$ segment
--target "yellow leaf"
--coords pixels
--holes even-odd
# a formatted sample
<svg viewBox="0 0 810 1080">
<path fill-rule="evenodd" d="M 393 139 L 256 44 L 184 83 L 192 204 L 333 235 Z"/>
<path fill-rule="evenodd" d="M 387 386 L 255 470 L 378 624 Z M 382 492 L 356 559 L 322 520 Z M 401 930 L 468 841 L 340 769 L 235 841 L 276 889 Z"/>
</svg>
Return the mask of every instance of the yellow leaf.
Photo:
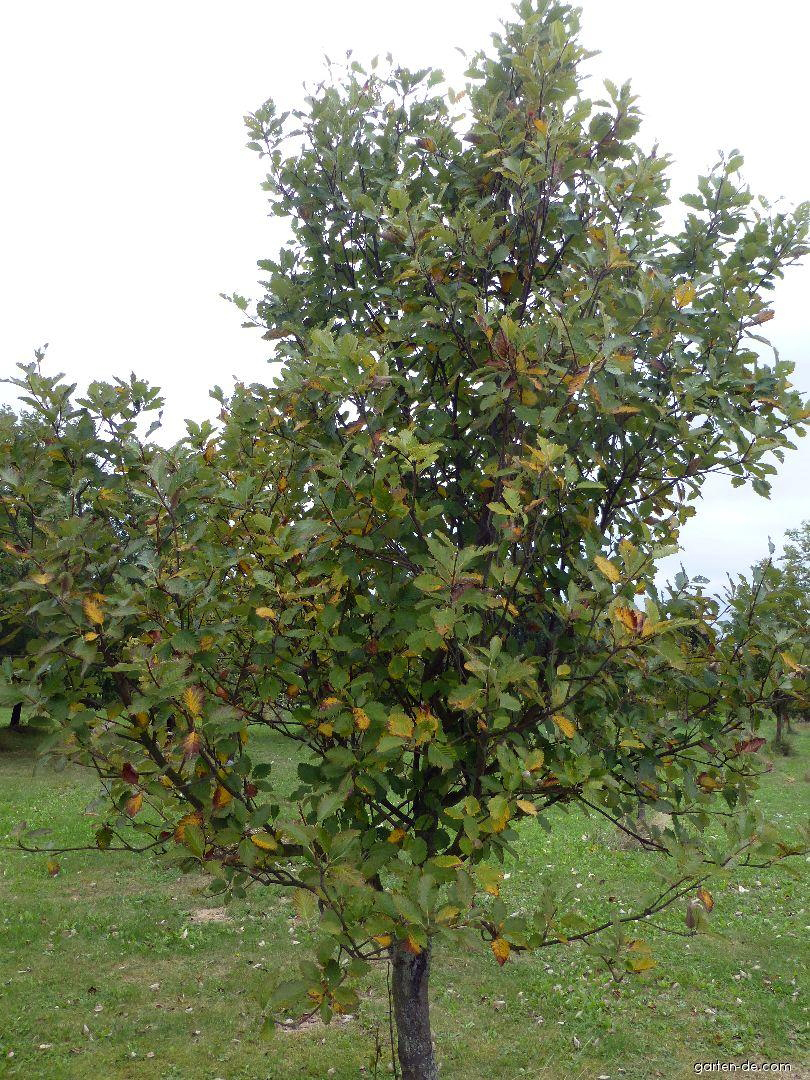
<svg viewBox="0 0 810 1080">
<path fill-rule="evenodd" d="M 54 859 L 47 859 L 46 866 L 47 872 L 49 876 L 54 877 L 60 873 L 60 865 L 58 861 Z"/>
<path fill-rule="evenodd" d="M 422 947 L 410 933 L 404 943 L 404 948 L 413 955 L 419 955 L 422 951 Z"/>
<path fill-rule="evenodd" d="M 31 576 L 31 580 L 38 585 L 46 585 L 52 581 L 54 575 L 49 573 L 38 573 Z"/>
<path fill-rule="evenodd" d="M 288 486 L 289 486 L 286 477 L 283 476 L 279 478 L 277 485 L 277 489 L 280 494 L 287 490 Z"/>
<path fill-rule="evenodd" d="M 191 716 L 195 718 L 199 717 L 202 711 L 203 697 L 203 693 L 199 687 L 187 687 L 184 691 L 182 697 L 183 702 Z"/>
<path fill-rule="evenodd" d="M 389 717 L 387 726 L 389 734 L 405 739 L 409 738 L 413 735 L 414 725 L 411 719 L 405 714 L 401 712 L 395 712 Z"/>
<path fill-rule="evenodd" d="M 548 132 L 548 123 L 544 120 L 536 116 L 533 121 L 533 125 L 537 131 L 544 135 Z"/>
<path fill-rule="evenodd" d="M 509 957 L 511 949 L 508 942 L 500 937 L 496 937 L 491 943 L 491 949 L 496 959 L 500 966 L 504 965 Z"/>
<path fill-rule="evenodd" d="M 553 721 L 564 735 L 569 738 L 573 738 L 576 733 L 576 726 L 572 721 L 562 714 L 555 714 L 551 717 Z"/>
<path fill-rule="evenodd" d="M 392 940 L 392 936 L 389 934 L 382 934 L 378 935 L 374 935 L 373 938 L 379 945 L 383 947 L 387 947 L 391 944 Z"/>
<path fill-rule="evenodd" d="M 623 605 L 617 605 L 614 609 L 614 615 L 625 627 L 631 634 L 640 633 L 646 629 L 646 616 L 641 612 Z"/>
<path fill-rule="evenodd" d="M 786 652 L 780 652 L 780 656 L 784 664 L 792 671 L 798 673 L 802 673 L 804 670 L 803 666 L 799 664 L 791 654 Z"/>
<path fill-rule="evenodd" d="M 103 598 L 99 598 L 97 593 L 92 596 L 87 596 L 83 599 L 82 604 L 83 610 L 86 617 L 90 622 L 100 625 L 104 622 L 104 615 L 101 606 L 101 602 Z"/>
<path fill-rule="evenodd" d="M 674 300 L 677 306 L 680 308 L 692 303 L 696 296 L 696 290 L 691 281 L 684 281 L 677 286 L 674 293 Z"/>
<path fill-rule="evenodd" d="M 517 806 L 525 813 L 534 816 L 538 814 L 537 806 L 530 801 L 521 799 L 517 801 Z"/>
<path fill-rule="evenodd" d="M 650 947 L 646 942 L 635 940 L 628 945 L 627 967 L 631 972 L 638 973 L 654 968 L 656 963 L 652 956 Z"/>
<path fill-rule="evenodd" d="M 261 850 L 266 851 L 277 851 L 279 846 L 277 842 L 272 836 L 267 833 L 253 833 L 250 838 L 252 844 Z"/>
<path fill-rule="evenodd" d="M 213 636 L 209 635 L 204 635 L 200 640 L 200 648 L 204 651 L 210 649 L 213 644 L 215 640 Z"/>
<path fill-rule="evenodd" d="M 210 440 L 207 444 L 203 452 L 203 456 L 206 463 L 210 464 L 214 458 L 216 451 L 216 444 L 214 440 Z"/>
<path fill-rule="evenodd" d="M 130 797 L 126 802 L 124 807 L 126 815 L 132 818 L 136 816 L 142 807 L 143 799 L 143 795 L 139 792 Z"/>
<path fill-rule="evenodd" d="M 397 828 L 391 831 L 387 839 L 387 842 L 394 845 L 400 843 L 405 838 L 406 834 L 405 830 L 401 828 Z"/>
<path fill-rule="evenodd" d="M 256 615 L 263 619 L 273 619 L 276 617 L 274 609 L 264 606 L 260 606 L 255 609 Z"/>
<path fill-rule="evenodd" d="M 698 890 L 697 895 L 708 913 L 714 908 L 714 900 L 712 895 L 708 889 L 702 886 Z"/>
<path fill-rule="evenodd" d="M 699 785 L 704 791 L 709 792 L 715 791 L 722 787 L 722 782 L 707 772 L 703 772 L 696 778 Z"/>
<path fill-rule="evenodd" d="M 598 570 L 612 583 L 617 583 L 620 579 L 620 573 L 616 566 L 609 560 L 603 556 L 599 555 L 594 557 L 594 562 Z"/>
<path fill-rule="evenodd" d="M 503 797 L 497 797 L 493 800 L 490 800 L 489 806 L 490 812 L 490 820 L 492 823 L 492 832 L 497 833 L 504 831 L 511 816 L 511 812 L 508 804 Z"/>
<path fill-rule="evenodd" d="M 360 708 L 354 708 L 352 711 L 355 725 L 359 731 L 363 731 L 367 730 L 370 724 L 370 718 L 364 710 Z"/>
<path fill-rule="evenodd" d="M 90 642 L 91 642 L 97 639 L 99 635 L 95 632 L 89 632 L 84 634 L 84 640 Z"/>
<path fill-rule="evenodd" d="M 323 722 L 318 725 L 317 730 L 322 736 L 329 738 L 333 735 L 333 724 L 329 722 Z"/>
</svg>

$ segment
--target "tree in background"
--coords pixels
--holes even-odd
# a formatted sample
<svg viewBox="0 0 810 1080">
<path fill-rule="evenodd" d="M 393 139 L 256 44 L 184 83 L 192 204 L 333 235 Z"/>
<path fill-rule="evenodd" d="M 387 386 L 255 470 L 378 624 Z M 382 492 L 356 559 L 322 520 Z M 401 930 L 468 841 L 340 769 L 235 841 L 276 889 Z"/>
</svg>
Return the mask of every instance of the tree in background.
<svg viewBox="0 0 810 1080">
<path fill-rule="evenodd" d="M 219 393 L 220 426 L 190 424 L 187 439 L 165 451 L 138 434 L 137 413 L 159 408 L 158 394 L 139 383 L 94 384 L 83 398 L 33 364 L 21 374 L 29 406 L 58 432 L 55 453 L 6 452 L 6 527 L 35 506 L 33 541 L 8 540 L 25 573 L 13 601 L 38 643 L 12 666 L 33 703 L 60 722 L 64 742 L 51 748 L 94 767 L 109 798 L 110 816 L 95 834 L 98 848 L 174 849 L 183 867 L 210 870 L 214 889 L 238 897 L 251 885 L 292 888 L 319 913 L 319 944 L 297 979 L 276 988 L 268 1007 L 331 1015 L 358 1007 L 354 983 L 375 959 L 390 961 L 399 1059 L 406 1080 L 437 1076 L 428 1009 L 429 974 L 438 941 L 488 950 L 500 965 L 514 952 L 579 941 L 616 972 L 652 967 L 650 947 L 631 928 L 686 900 L 689 927 L 700 927 L 713 903 L 704 879 L 738 860 L 764 862 L 798 849 L 760 821 L 752 798 L 759 722 L 770 713 L 767 687 L 740 658 L 763 635 L 754 594 L 733 635 L 721 632 L 718 603 L 682 577 L 660 594 L 654 584 L 656 560 L 672 550 L 707 476 L 721 471 L 767 495 L 771 463 L 808 416 L 784 361 L 761 362 L 748 339 L 772 316 L 767 291 L 806 249 L 807 212 L 772 214 L 739 184 L 737 153 L 700 179 L 681 231 L 666 234 L 667 159 L 636 144 L 640 116 L 628 86 L 607 85 L 604 102 L 582 96 L 577 14 L 567 5 L 521 3 L 518 17 L 470 67 L 467 97 L 446 90 L 439 73 L 336 67 L 298 113 L 279 118 L 269 102 L 248 119 L 252 146 L 264 155 L 272 211 L 291 220 L 292 241 L 263 264 L 267 290 L 253 311 L 241 296 L 234 301 L 277 347 L 278 381 Z M 662 857 L 647 891 L 586 920 L 569 894 L 540 879 L 534 909 L 511 913 L 498 893 L 519 825 L 549 828 L 560 811 L 604 818 L 626 829 L 645 807 L 668 816 L 643 839 Z M 285 741 L 299 762 L 297 788 L 283 791 L 255 746 L 265 731 Z M 88 706 L 108 678 L 115 698 Z"/>
<path fill-rule="evenodd" d="M 806 720 L 810 709 L 810 686 L 808 686 L 807 677 L 810 658 L 810 642 L 808 636 L 810 629 L 810 522 L 805 521 L 797 528 L 786 532 L 787 542 L 780 560 L 783 579 L 786 585 L 798 597 L 793 613 L 797 625 L 800 629 L 802 650 L 801 657 L 805 670 L 793 674 L 803 676 L 802 681 L 794 680 L 801 688 L 800 692 L 793 695 L 794 700 L 798 702 L 798 713 Z M 786 715 L 786 731 L 791 732 L 791 710 Z"/>
<path fill-rule="evenodd" d="M 0 411 L 0 445 L 10 457 L 17 459 L 23 446 L 27 455 L 33 456 L 41 452 L 45 444 L 46 433 L 41 430 L 35 417 L 24 412 L 18 415 L 4 406 Z M 0 663 L 6 671 L 10 671 L 12 658 L 24 655 L 30 636 L 27 618 L 15 619 L 11 617 L 11 608 L 8 602 L 0 610 Z M 19 582 L 23 568 L 11 541 L 11 532 L 0 525 L 0 531 L 6 537 L 5 543 L 0 549 L 0 594 L 7 594 Z M 16 732 L 22 729 L 23 703 L 12 680 L 6 679 L 1 692 L 11 708 L 9 727 Z M 34 535 L 32 516 L 21 506 L 15 516 L 15 536 L 18 541 L 30 541 Z M 0 496 L 8 494 L 9 490 L 6 480 L 0 473 Z M 7 507 L 11 504 L 4 500 L 1 512 L 5 517 L 4 525 L 9 523 Z"/>
<path fill-rule="evenodd" d="M 775 563 L 772 558 L 762 560 L 752 567 L 750 579 L 742 575 L 731 586 L 728 596 L 729 617 L 727 632 L 733 636 L 741 634 L 749 642 L 740 662 L 749 664 L 751 678 L 759 679 L 769 695 L 770 704 L 776 723 L 774 748 L 784 753 L 790 752 L 784 735 L 791 733 L 791 717 L 806 714 L 810 699 L 807 675 L 810 668 L 810 613 L 808 524 L 804 523 L 799 529 L 787 531 L 783 557 Z M 748 635 L 747 612 L 756 605 L 758 637 L 752 640 Z M 771 557 L 775 549 L 771 543 Z"/>
</svg>

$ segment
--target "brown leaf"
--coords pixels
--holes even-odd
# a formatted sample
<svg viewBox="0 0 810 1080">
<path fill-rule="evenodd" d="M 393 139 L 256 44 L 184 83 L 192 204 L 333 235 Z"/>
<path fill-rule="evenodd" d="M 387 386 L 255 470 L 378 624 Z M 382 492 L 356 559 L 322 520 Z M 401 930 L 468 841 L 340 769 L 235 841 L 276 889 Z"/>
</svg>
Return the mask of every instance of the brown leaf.
<svg viewBox="0 0 810 1080">
<path fill-rule="evenodd" d="M 564 380 L 567 385 L 567 391 L 569 396 L 576 394 L 584 385 L 590 373 L 590 367 L 584 367 L 578 369 L 572 374 L 564 376 Z"/>
<path fill-rule="evenodd" d="M 735 743 L 735 750 L 737 754 L 752 754 L 757 752 L 764 746 L 766 742 L 765 738 L 752 736 Z"/>
<path fill-rule="evenodd" d="M 202 746 L 202 740 L 200 734 L 195 731 L 190 731 L 185 737 L 182 742 L 183 756 L 184 761 L 192 760 L 199 756 Z"/>
<path fill-rule="evenodd" d="M 132 764 L 127 762 L 122 768 L 121 773 L 121 778 L 127 783 L 134 786 L 138 784 L 139 780 L 139 774 Z"/>
<path fill-rule="evenodd" d="M 229 790 L 222 785 L 217 785 L 214 793 L 212 802 L 215 809 L 221 809 L 232 803 L 233 796 Z"/>
</svg>

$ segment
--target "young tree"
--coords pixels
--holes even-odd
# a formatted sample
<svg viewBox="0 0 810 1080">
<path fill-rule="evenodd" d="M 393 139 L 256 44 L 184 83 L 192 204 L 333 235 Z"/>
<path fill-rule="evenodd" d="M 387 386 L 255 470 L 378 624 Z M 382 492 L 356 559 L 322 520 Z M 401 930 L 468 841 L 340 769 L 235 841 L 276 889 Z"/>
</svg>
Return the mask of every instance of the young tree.
<svg viewBox="0 0 810 1080">
<path fill-rule="evenodd" d="M 209 868 L 219 889 L 239 895 L 250 884 L 295 888 L 317 901 L 321 936 L 315 959 L 270 1002 L 331 1015 L 357 1007 L 352 981 L 375 959 L 391 959 L 399 1060 L 406 1080 L 437 1076 L 428 1009 L 429 974 L 438 938 L 489 948 L 500 965 L 514 952 L 580 941 L 614 969 L 645 970 L 651 954 L 628 930 L 696 891 L 712 869 L 738 859 L 768 860 L 793 849 L 759 822 L 752 800 L 754 733 L 769 703 L 740 657 L 757 621 L 753 603 L 737 641 L 717 629 L 718 605 L 683 578 L 660 596 L 653 583 L 656 560 L 672 549 L 708 474 L 722 471 L 768 495 L 769 454 L 779 454 L 808 416 L 784 361 L 761 362 L 748 339 L 771 317 L 767 291 L 804 249 L 808 212 L 772 215 L 739 184 L 736 152 L 699 181 L 681 232 L 666 234 L 667 159 L 636 144 L 639 116 L 630 88 L 608 85 L 604 102 L 582 96 L 577 13 L 564 4 L 522 2 L 517 17 L 472 64 L 467 97 L 447 92 L 438 73 L 336 68 L 299 113 L 279 118 L 269 102 L 248 119 L 252 146 L 266 157 L 272 211 L 291 220 L 292 241 L 265 263 L 266 291 L 247 321 L 276 343 L 283 366 L 275 385 L 242 387 L 221 402 L 220 427 L 190 424 L 188 439 L 166 451 L 137 436 L 137 410 L 158 408 L 157 395 L 140 384 L 94 385 L 83 400 L 32 364 L 20 378 L 32 408 L 59 427 L 58 453 L 6 459 L 8 513 L 35 506 L 35 543 L 8 542 L 28 572 L 17 603 L 40 637 L 16 673 L 28 675 L 30 701 L 49 710 L 67 732 L 67 752 L 98 771 L 112 806 L 97 846 L 177 847 L 185 865 Z M 570 898 L 539 881 L 536 910 L 511 915 L 497 894 L 518 824 L 547 827 L 561 807 L 626 825 L 646 806 L 670 820 L 644 839 L 661 854 L 662 874 L 625 914 L 582 919 Z M 263 731 L 284 739 L 299 759 L 297 789 L 284 792 L 254 747 Z M 111 677 L 117 700 L 89 708 L 87 689 Z M 712 904 L 705 889 L 688 906 L 691 927 Z"/>
</svg>

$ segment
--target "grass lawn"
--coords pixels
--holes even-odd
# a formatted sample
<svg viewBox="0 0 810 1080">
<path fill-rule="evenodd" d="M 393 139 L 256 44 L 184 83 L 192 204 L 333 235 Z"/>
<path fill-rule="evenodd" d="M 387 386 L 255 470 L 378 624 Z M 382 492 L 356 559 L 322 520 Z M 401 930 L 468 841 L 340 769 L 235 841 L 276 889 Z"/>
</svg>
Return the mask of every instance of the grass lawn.
<svg viewBox="0 0 810 1080">
<path fill-rule="evenodd" d="M 61 873 L 49 878 L 44 857 L 8 850 L 10 829 L 19 821 L 54 829 L 54 839 L 65 845 L 87 842 L 94 819 L 84 811 L 94 794 L 92 778 L 76 768 L 57 773 L 36 767 L 36 737 L 0 729 L 0 962 L 0 1076 L 35 1078 L 131 1078 L 253 1080 L 374 1076 L 375 1041 L 383 1048 L 377 1076 L 389 1075 L 385 973 L 369 980 L 359 1018 L 327 1027 L 317 1025 L 260 1039 L 259 992 L 292 973 L 310 938 L 286 896 L 269 890 L 222 911 L 201 877 L 183 877 L 158 862 L 124 854 L 80 853 L 60 856 Z M 791 1061 L 796 1078 L 807 1058 L 808 883 L 807 859 L 767 871 L 743 871 L 716 889 L 711 936 L 683 940 L 648 929 L 638 931 L 653 945 L 658 967 L 616 984 L 574 945 L 511 960 L 501 971 L 485 946 L 475 955 L 436 954 L 432 987 L 433 1018 L 442 1077 L 457 1080 L 676 1078 L 693 1076 L 695 1060 Z M 651 872 L 655 857 L 618 849 L 610 825 L 561 813 L 552 834 L 524 826 L 520 862 L 512 867 L 504 892 L 513 909 L 528 904 L 545 875 L 560 874 L 574 883 L 583 910 L 595 910 L 600 897 L 631 895 Z M 807 815 L 810 787 L 810 729 L 794 737 L 795 755 L 777 759 L 761 790 L 762 802 L 789 828 Z M 683 926 L 683 910 L 671 915 L 671 925 Z"/>
</svg>

